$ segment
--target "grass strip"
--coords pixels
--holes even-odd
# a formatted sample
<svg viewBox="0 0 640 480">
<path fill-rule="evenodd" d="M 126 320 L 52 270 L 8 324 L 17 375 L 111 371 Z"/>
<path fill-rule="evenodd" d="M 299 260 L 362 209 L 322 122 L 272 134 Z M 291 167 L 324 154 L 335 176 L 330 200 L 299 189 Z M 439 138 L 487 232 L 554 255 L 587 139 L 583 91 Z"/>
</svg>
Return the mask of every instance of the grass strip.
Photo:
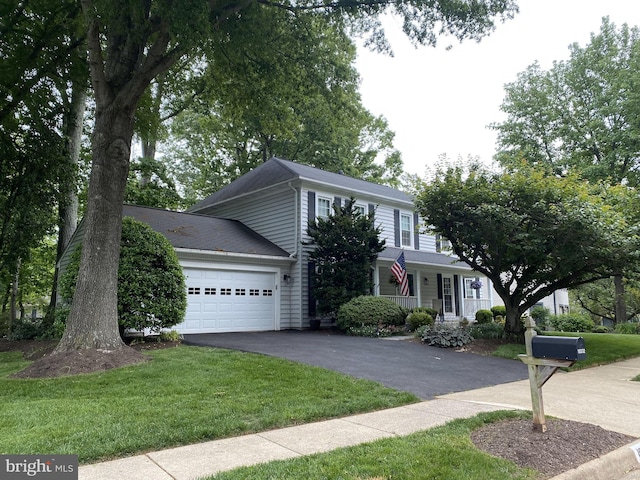
<svg viewBox="0 0 640 480">
<path fill-rule="evenodd" d="M 640 335 L 601 333 L 545 332 L 544 335 L 560 336 L 583 337 L 585 342 L 586 355 L 586 359 L 577 362 L 567 370 L 573 371 L 594 366 L 607 364 L 626 359 L 640 356 Z M 519 354 L 525 354 L 525 346 L 520 344 L 507 344 L 499 346 L 493 353 L 494 356 L 511 359 L 517 359 Z"/>
<path fill-rule="evenodd" d="M 470 433 L 485 424 L 509 418 L 530 418 L 530 412 L 501 411 L 480 414 L 472 418 L 455 420 L 443 426 L 401 437 L 383 439 L 352 447 L 343 448 L 329 452 L 280 461 L 275 461 L 250 467 L 244 467 L 212 476 L 207 480 L 271 480 L 275 479 L 336 480 L 390 479 L 399 480 L 431 479 L 436 480 L 512 480 L 516 479 L 525 480 L 539 478 L 538 472 L 530 469 L 523 469 L 509 461 L 494 457 L 477 449 L 470 440 Z"/>
</svg>

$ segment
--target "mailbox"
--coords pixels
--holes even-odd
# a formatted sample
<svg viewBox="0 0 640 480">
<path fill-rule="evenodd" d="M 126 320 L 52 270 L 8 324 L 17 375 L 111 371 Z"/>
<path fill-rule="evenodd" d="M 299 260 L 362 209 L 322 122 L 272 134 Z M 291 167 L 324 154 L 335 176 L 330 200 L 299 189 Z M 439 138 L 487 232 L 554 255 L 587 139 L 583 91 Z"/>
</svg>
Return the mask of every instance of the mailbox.
<svg viewBox="0 0 640 480">
<path fill-rule="evenodd" d="M 541 358 L 560 359 L 575 361 L 586 359 L 586 351 L 583 337 L 574 337 L 546 336 L 538 335 L 532 337 L 532 353 L 533 357 Z"/>
</svg>

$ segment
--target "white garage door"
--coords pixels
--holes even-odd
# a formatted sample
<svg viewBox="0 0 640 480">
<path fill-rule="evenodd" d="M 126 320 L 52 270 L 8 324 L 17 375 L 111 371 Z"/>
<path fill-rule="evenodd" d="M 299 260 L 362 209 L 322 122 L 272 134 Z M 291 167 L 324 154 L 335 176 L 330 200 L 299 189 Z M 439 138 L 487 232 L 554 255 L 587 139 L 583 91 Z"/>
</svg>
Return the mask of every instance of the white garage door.
<svg viewBox="0 0 640 480">
<path fill-rule="evenodd" d="M 187 294 L 187 309 L 184 322 L 175 327 L 180 333 L 212 333 L 274 330 L 276 306 L 275 273 L 186 268 L 184 272 L 186 278 Z"/>
</svg>

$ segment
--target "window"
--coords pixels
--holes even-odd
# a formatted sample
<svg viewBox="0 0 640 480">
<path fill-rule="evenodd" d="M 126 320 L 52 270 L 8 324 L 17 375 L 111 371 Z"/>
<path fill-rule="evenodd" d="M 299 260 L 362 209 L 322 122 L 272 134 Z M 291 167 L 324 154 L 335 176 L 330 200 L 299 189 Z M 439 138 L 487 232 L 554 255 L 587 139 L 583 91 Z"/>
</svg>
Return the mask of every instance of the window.
<svg viewBox="0 0 640 480">
<path fill-rule="evenodd" d="M 360 205 L 354 205 L 353 209 L 354 213 L 358 213 L 362 216 L 365 216 L 366 212 L 365 207 Z"/>
<path fill-rule="evenodd" d="M 216 288 L 210 287 L 205 287 L 204 292 L 205 295 L 216 295 Z"/>
<path fill-rule="evenodd" d="M 412 232 L 411 224 L 412 220 L 411 216 L 407 214 L 401 214 L 400 219 L 401 241 L 401 246 L 411 246 Z"/>
<path fill-rule="evenodd" d="M 472 278 L 466 278 L 464 279 L 465 285 L 465 298 L 471 299 L 475 298 L 475 291 L 472 287 L 472 282 L 475 280 Z"/>
<path fill-rule="evenodd" d="M 443 305 L 443 309 L 445 313 L 453 313 L 453 282 L 451 277 L 443 277 L 442 280 Z"/>
<path fill-rule="evenodd" d="M 220 295 L 226 296 L 227 295 L 231 295 L 232 293 L 232 292 L 231 288 L 221 288 L 220 291 Z"/>
<path fill-rule="evenodd" d="M 319 197 L 317 201 L 317 218 L 325 218 L 329 217 L 331 210 L 331 200 L 325 198 Z"/>
<path fill-rule="evenodd" d="M 200 293 L 200 287 L 189 287 L 188 290 L 188 294 L 191 295 L 199 295 Z"/>
<path fill-rule="evenodd" d="M 238 296 L 245 296 L 246 294 L 246 290 L 243 288 L 236 288 L 235 291 L 235 295 Z"/>
</svg>

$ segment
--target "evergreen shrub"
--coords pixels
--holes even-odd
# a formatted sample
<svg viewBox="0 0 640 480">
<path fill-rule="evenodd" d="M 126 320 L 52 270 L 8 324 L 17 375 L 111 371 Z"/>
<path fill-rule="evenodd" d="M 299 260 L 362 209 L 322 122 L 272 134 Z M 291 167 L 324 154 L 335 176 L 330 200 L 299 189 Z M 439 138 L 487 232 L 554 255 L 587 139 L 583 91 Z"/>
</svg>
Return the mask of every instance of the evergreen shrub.
<svg viewBox="0 0 640 480">
<path fill-rule="evenodd" d="M 123 220 L 120 258 L 118 273 L 118 320 L 121 330 L 130 329 L 141 331 L 148 329 L 155 333 L 183 322 L 187 302 L 184 276 L 173 247 L 163 235 L 153 230 L 150 226 L 126 216 Z M 81 246 L 74 251 L 70 262 L 60 280 L 60 293 L 65 303 L 71 304 L 78 274 L 81 252 Z M 56 317 L 56 321 L 66 321 L 66 316 L 64 319 Z M 60 310 L 61 316 L 65 310 Z"/>
<path fill-rule="evenodd" d="M 481 309 L 476 312 L 475 316 L 475 320 L 477 324 L 482 324 L 491 323 L 493 320 L 493 314 L 491 310 Z"/>
<path fill-rule="evenodd" d="M 551 315 L 549 318 L 549 322 L 554 330 L 566 332 L 591 332 L 595 325 L 592 319 L 588 315 L 576 313 L 568 313 L 570 314 Z"/>
<path fill-rule="evenodd" d="M 346 303 L 339 308 L 337 316 L 337 325 L 341 330 L 346 331 L 353 327 L 360 327 L 366 325 L 371 325 L 375 326 L 384 325 L 388 325 L 399 326 L 404 325 L 407 314 L 407 310 L 387 298 L 364 295 L 355 298 Z"/>
</svg>

